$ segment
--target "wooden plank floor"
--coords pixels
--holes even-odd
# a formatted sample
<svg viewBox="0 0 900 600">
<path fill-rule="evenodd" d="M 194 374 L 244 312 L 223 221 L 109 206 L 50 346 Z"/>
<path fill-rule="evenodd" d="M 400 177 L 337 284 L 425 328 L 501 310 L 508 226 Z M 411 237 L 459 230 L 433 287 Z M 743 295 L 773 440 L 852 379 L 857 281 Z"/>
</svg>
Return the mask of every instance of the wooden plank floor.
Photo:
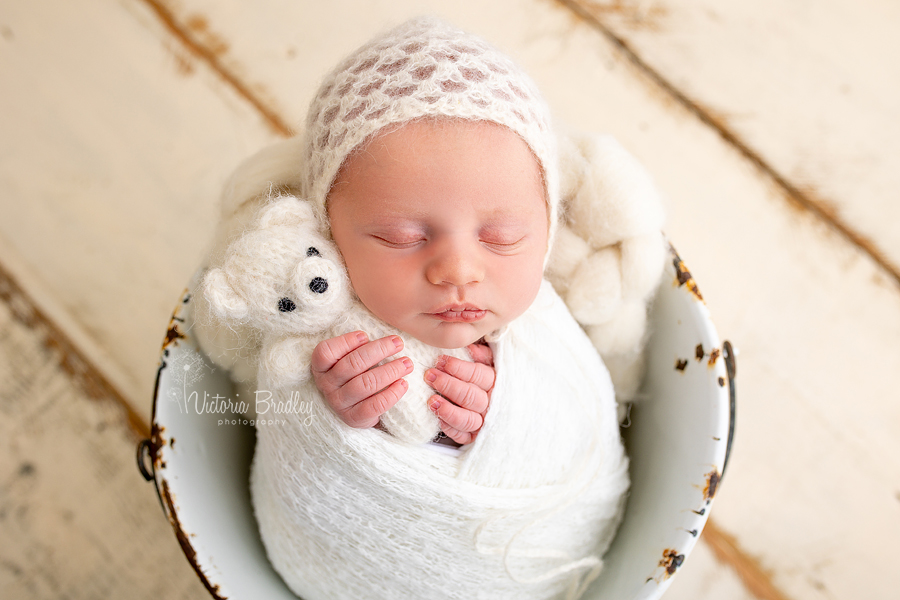
<svg viewBox="0 0 900 600">
<path fill-rule="evenodd" d="M 535 77 L 562 124 L 615 134 L 651 171 L 668 197 L 668 233 L 695 276 L 722 335 L 738 347 L 739 422 L 733 458 L 713 512 L 714 523 L 676 578 L 666 599 L 893 599 L 900 585 L 895 546 L 900 536 L 900 409 L 896 381 L 900 368 L 900 206 L 897 202 L 900 92 L 896 5 L 886 0 L 801 2 L 721 3 L 704 0 L 425 2 L 241 2 L 237 0 L 87 0 L 77 3 L 49 0 L 0 8 L 0 434 L 0 598 L 206 597 L 165 522 L 153 492 L 132 466 L 136 433 L 147 423 L 158 348 L 172 307 L 203 253 L 213 226 L 218 190 L 237 161 L 298 125 L 318 79 L 338 58 L 384 27 L 421 12 L 435 12 L 505 48 Z"/>
</svg>

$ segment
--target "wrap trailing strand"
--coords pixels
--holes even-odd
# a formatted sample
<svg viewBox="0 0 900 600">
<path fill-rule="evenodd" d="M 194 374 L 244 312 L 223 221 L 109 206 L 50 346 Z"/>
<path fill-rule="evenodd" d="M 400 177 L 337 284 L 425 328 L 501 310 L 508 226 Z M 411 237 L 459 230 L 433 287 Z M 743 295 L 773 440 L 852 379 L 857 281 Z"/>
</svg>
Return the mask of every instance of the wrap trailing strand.
<svg viewBox="0 0 900 600">
<path fill-rule="evenodd" d="M 609 375 L 588 339 L 546 280 L 535 302 L 525 314 L 489 339 L 498 375 L 485 425 L 475 442 L 457 456 L 438 451 L 432 444 L 410 446 L 377 429 L 350 429 L 329 410 L 313 384 L 308 380 L 294 389 L 269 390 L 292 409 L 283 414 L 284 426 L 259 427 L 251 481 L 252 497 L 263 540 L 272 563 L 293 591 L 307 600 L 362 598 L 393 600 L 400 598 L 576 598 L 597 574 L 618 523 L 628 485 L 627 464 L 619 434 L 613 391 Z"/>
</svg>

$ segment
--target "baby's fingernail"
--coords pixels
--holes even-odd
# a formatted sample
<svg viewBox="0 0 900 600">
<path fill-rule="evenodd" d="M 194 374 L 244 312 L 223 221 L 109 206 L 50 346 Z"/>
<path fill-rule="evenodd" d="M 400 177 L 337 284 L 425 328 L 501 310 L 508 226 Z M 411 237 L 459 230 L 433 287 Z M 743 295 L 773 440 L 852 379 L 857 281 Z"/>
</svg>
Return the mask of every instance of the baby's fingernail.
<svg viewBox="0 0 900 600">
<path fill-rule="evenodd" d="M 413 365 L 412 361 L 408 358 L 403 358 L 402 361 L 403 364 L 406 369 L 412 369 Z"/>
<path fill-rule="evenodd" d="M 397 349 L 401 349 L 403 347 L 403 343 L 402 339 L 398 336 L 393 336 L 392 341 Z"/>
<path fill-rule="evenodd" d="M 434 371 L 430 370 L 425 373 L 425 380 L 430 383 L 432 383 L 437 379 L 437 375 Z"/>
<path fill-rule="evenodd" d="M 444 355 L 441 355 L 437 360 L 435 366 L 435 368 L 439 368 L 439 369 L 444 367 L 448 359 L 448 357 Z"/>
<path fill-rule="evenodd" d="M 357 334 L 357 338 L 360 343 L 364 343 L 368 341 L 368 335 L 362 332 L 358 332 Z"/>
<path fill-rule="evenodd" d="M 439 400 L 435 399 L 430 403 L 430 407 L 433 411 L 437 411 L 439 408 L 441 404 Z"/>
<path fill-rule="evenodd" d="M 408 382 L 404 379 L 401 378 L 400 381 L 401 386 L 405 389 L 409 388 L 408 387 Z"/>
</svg>

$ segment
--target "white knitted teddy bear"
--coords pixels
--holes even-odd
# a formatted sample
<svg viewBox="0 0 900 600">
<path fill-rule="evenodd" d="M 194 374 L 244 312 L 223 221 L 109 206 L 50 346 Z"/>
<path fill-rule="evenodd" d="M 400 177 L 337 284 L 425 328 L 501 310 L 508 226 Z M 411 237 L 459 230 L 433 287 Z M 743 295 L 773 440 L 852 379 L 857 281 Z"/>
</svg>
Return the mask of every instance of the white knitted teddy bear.
<svg viewBox="0 0 900 600">
<path fill-rule="evenodd" d="M 357 330 L 365 331 L 372 339 L 399 334 L 404 340 L 404 354 L 412 360 L 415 369 L 407 378 L 408 389 L 399 402 L 382 416 L 381 423 L 390 434 L 407 443 L 422 443 L 432 440 L 440 431 L 439 421 L 426 404 L 433 391 L 423 380 L 424 371 L 433 366 L 441 353 L 470 360 L 466 350 L 447 350 L 430 347 L 389 326 L 373 315 L 354 297 L 346 271 L 336 247 L 321 234 L 310 203 L 291 197 L 282 197 L 264 206 L 254 225 L 228 247 L 222 266 L 210 270 L 204 278 L 203 295 L 213 316 L 234 327 L 257 332 L 261 337 L 257 379 L 258 389 L 277 394 L 288 394 L 310 378 L 310 357 L 319 341 Z"/>
</svg>

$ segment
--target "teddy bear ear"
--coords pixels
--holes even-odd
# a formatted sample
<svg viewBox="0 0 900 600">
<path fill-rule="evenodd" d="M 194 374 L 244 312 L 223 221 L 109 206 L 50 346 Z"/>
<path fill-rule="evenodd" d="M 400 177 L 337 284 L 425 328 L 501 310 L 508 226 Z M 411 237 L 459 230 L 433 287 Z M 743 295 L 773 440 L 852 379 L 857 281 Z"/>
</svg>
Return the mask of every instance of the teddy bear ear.
<svg viewBox="0 0 900 600">
<path fill-rule="evenodd" d="M 311 203 L 292 196 L 288 196 L 279 199 L 266 206 L 260 215 L 259 226 L 262 230 L 276 225 L 299 225 L 314 222 L 315 217 Z"/>
<path fill-rule="evenodd" d="M 203 292 L 209 303 L 213 313 L 220 318 L 228 318 L 238 320 L 244 319 L 249 313 L 249 308 L 246 302 L 237 293 L 228 281 L 225 272 L 219 268 L 214 268 L 206 275 L 203 282 Z"/>
</svg>

